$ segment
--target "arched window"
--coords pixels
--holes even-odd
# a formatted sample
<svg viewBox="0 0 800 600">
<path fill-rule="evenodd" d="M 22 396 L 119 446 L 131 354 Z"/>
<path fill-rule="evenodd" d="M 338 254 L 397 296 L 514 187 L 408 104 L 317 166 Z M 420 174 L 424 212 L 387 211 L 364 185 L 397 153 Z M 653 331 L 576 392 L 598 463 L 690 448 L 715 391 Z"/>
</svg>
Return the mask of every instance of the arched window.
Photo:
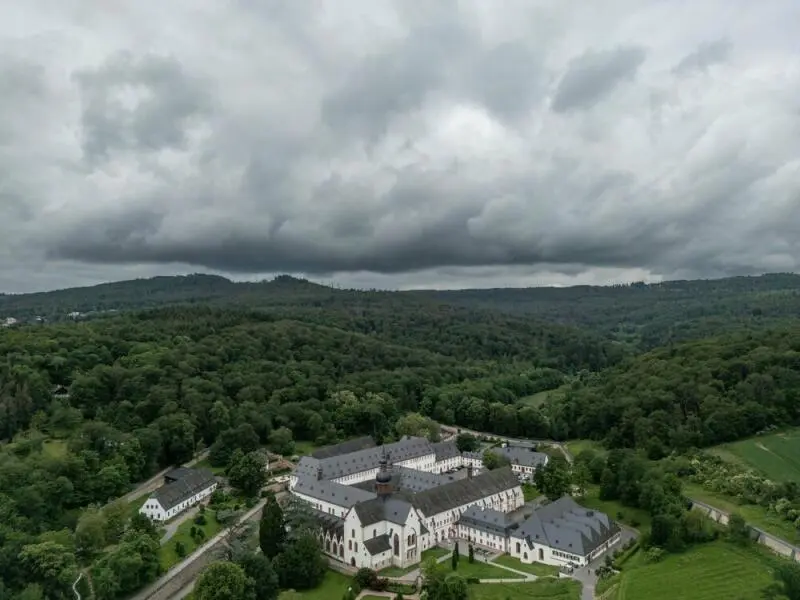
<svg viewBox="0 0 800 600">
<path fill-rule="evenodd" d="M 394 534 L 394 555 L 399 557 L 400 553 L 400 543 L 398 534 Z"/>
<path fill-rule="evenodd" d="M 340 557 L 344 557 L 344 548 L 343 544 L 339 544 L 339 555 Z"/>
<path fill-rule="evenodd" d="M 348 543 L 348 550 L 352 551 L 352 540 L 349 540 Z"/>
<path fill-rule="evenodd" d="M 355 529 L 352 529 L 351 532 L 351 538 L 355 538 L 356 534 L 356 533 Z"/>
<path fill-rule="evenodd" d="M 354 552 L 358 552 L 358 545 L 357 543 L 358 542 L 354 543 Z"/>
<path fill-rule="evenodd" d="M 539 550 L 539 561 L 543 561 L 544 559 L 544 555 L 543 550 L 541 547 Z"/>
<path fill-rule="evenodd" d="M 526 551 L 523 555 L 523 557 L 526 561 L 528 559 L 528 555 Z"/>
</svg>

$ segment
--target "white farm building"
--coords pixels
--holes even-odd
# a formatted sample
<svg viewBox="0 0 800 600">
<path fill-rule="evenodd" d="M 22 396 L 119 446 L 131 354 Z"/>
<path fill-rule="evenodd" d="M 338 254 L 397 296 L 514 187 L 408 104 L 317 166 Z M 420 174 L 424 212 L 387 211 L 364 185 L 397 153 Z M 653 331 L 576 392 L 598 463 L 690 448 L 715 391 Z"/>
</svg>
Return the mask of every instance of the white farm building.
<svg viewBox="0 0 800 600">
<path fill-rule="evenodd" d="M 164 477 L 164 484 L 149 497 L 138 511 L 155 522 L 164 522 L 176 516 L 185 510 L 199 503 L 210 495 L 218 486 L 217 480 L 209 470 L 178 467 L 166 473 Z"/>
</svg>

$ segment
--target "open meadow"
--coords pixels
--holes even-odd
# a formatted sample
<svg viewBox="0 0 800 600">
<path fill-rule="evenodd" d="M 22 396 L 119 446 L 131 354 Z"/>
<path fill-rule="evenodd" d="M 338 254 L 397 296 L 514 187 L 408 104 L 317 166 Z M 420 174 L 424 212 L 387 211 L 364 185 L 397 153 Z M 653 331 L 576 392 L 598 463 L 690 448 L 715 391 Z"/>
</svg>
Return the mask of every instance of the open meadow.
<svg viewBox="0 0 800 600">
<path fill-rule="evenodd" d="M 581 587 L 579 583 L 570 579 L 557 579 L 547 578 L 528 583 L 476 584 L 470 586 L 470 600 L 525 600 L 536 599 L 559 600 L 579 600 L 581 593 Z"/>
<path fill-rule="evenodd" d="M 751 438 L 744 440 L 715 447 L 714 452 L 725 460 L 735 461 L 752 468 L 774 481 L 800 481 L 800 428 Z"/>
<path fill-rule="evenodd" d="M 668 555 L 658 563 L 645 564 L 640 553 L 625 566 L 615 592 L 609 596 L 615 600 L 752 600 L 761 597 L 761 593 L 773 580 L 770 560 L 757 548 L 735 546 L 726 542 L 720 541 L 691 548 L 685 553 Z"/>
</svg>

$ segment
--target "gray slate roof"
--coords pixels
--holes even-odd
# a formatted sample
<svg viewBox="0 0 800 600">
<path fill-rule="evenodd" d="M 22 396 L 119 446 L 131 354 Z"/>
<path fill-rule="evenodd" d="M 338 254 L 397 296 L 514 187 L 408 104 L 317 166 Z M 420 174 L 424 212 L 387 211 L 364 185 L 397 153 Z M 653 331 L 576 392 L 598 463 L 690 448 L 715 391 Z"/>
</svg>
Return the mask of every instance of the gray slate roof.
<svg viewBox="0 0 800 600">
<path fill-rule="evenodd" d="M 359 488 L 338 483 L 332 481 L 320 480 L 305 476 L 299 476 L 294 489 L 295 492 L 342 507 L 349 508 L 357 503 L 367 501 L 376 497 L 375 493 Z"/>
<path fill-rule="evenodd" d="M 386 521 L 400 525 L 405 524 L 409 514 L 412 508 L 411 503 L 404 499 L 392 497 L 386 498 L 378 498 L 357 504 L 354 509 L 362 526 L 367 526 L 382 521 Z"/>
<path fill-rule="evenodd" d="M 549 459 L 548 455 L 543 453 L 537 452 L 529 448 L 523 448 L 515 446 L 508 446 L 504 448 L 495 448 L 491 451 L 508 459 L 511 463 L 529 467 L 533 467 L 537 468 L 546 465 Z"/>
<path fill-rule="evenodd" d="M 310 455 L 314 458 L 321 459 L 330 458 L 347 454 L 368 448 L 372 448 L 376 446 L 375 442 L 371 436 L 365 436 L 337 444 L 328 446 L 318 449 Z"/>
<path fill-rule="evenodd" d="M 520 485 L 517 475 L 513 473 L 510 467 L 503 468 L 484 472 L 471 478 L 464 479 L 417 493 L 413 499 L 414 506 L 421 510 L 426 518 L 482 499 L 495 494 L 505 492 L 510 494 L 512 490 Z"/>
<path fill-rule="evenodd" d="M 452 475 L 432 473 L 412 469 L 404 467 L 392 466 L 390 471 L 391 475 L 391 484 L 394 490 L 415 493 L 450 483 L 458 479 Z M 374 491 L 375 487 L 375 481 L 371 479 L 357 483 L 352 486 L 369 491 Z"/>
<path fill-rule="evenodd" d="M 453 441 L 447 441 L 443 442 L 439 442 L 431 444 L 433 448 L 436 458 L 436 462 L 440 461 L 458 456 L 461 454 L 458 449 L 456 443 Z"/>
<path fill-rule="evenodd" d="M 311 508 L 310 510 L 312 515 L 320 525 L 323 531 L 330 533 L 335 537 L 343 537 L 344 531 L 344 520 L 340 517 Z"/>
<path fill-rule="evenodd" d="M 516 527 L 516 524 L 511 520 L 507 514 L 497 510 L 489 508 L 481 508 L 473 506 L 464 511 L 459 519 L 459 523 L 489 533 L 502 536 L 506 536 L 510 530 Z"/>
<path fill-rule="evenodd" d="M 164 485 L 155 491 L 150 498 L 158 501 L 164 510 L 169 510 L 216 483 L 216 479 L 211 471 L 206 469 L 194 469 L 183 468 L 174 470 L 169 473 L 175 473 L 179 478 L 172 482 Z"/>
<path fill-rule="evenodd" d="M 322 479 L 333 479 L 373 469 L 378 467 L 385 451 L 389 453 L 392 462 L 396 463 L 434 453 L 431 443 L 424 438 L 414 437 L 405 437 L 397 442 L 360 450 L 343 455 L 324 458 L 320 459 L 306 456 L 301 458 L 295 471 L 298 475 L 302 474 L 317 477 L 320 469 Z"/>
<path fill-rule="evenodd" d="M 558 500 L 539 508 L 527 519 L 520 524 L 519 529 L 512 534 L 515 538 L 523 538 L 530 547 L 535 543 L 542 544 L 561 551 L 585 557 L 620 531 L 618 525 L 604 513 L 579 506 L 570 496 L 564 496 Z"/>
<path fill-rule="evenodd" d="M 388 534 L 384 534 L 365 541 L 364 544 L 370 555 L 376 555 L 391 549 L 391 545 Z"/>
</svg>

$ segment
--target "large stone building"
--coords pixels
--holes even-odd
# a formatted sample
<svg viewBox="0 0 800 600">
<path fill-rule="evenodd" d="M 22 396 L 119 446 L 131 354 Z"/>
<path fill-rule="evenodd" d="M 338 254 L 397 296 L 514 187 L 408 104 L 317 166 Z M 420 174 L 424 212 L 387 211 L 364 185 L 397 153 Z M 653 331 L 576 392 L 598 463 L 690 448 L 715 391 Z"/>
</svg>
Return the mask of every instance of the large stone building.
<svg viewBox="0 0 800 600">
<path fill-rule="evenodd" d="M 378 570 L 391 566 L 404 567 L 418 563 L 423 551 L 444 540 L 456 538 L 470 539 L 476 544 L 509 552 L 528 562 L 539 559 L 537 542 L 530 542 L 527 550 L 514 553 L 514 533 L 534 531 L 535 521 L 514 524 L 509 515 L 524 505 L 519 473 L 511 466 L 485 472 L 479 457 L 459 453 L 454 442 L 431 443 L 422 438 L 406 437 L 397 442 L 377 447 L 363 440 L 353 444 L 341 444 L 302 458 L 291 478 L 289 491 L 312 506 L 322 526 L 322 544 L 326 554 L 348 565 Z M 548 562 L 552 554 L 548 553 L 540 562 Z M 561 560 L 553 564 L 566 564 L 571 561 Z M 527 538 L 523 536 L 519 539 L 528 544 Z"/>
<path fill-rule="evenodd" d="M 213 491 L 217 489 L 218 483 L 211 471 L 204 469 L 194 469 L 183 467 L 178 467 L 166 473 L 164 477 L 164 484 L 151 495 L 140 508 L 139 512 L 145 515 L 154 521 L 161 522 L 166 521 L 176 516 L 185 510 L 199 503 L 211 495 Z"/>
</svg>

